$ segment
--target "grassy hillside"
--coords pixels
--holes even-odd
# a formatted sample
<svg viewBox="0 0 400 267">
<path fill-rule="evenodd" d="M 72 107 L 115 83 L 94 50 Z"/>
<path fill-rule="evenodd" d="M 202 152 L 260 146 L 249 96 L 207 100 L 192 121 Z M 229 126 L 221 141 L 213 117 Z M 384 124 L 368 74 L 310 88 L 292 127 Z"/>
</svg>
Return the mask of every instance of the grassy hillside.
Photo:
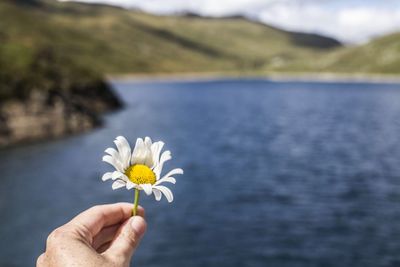
<svg viewBox="0 0 400 267">
<path fill-rule="evenodd" d="M 88 66 L 93 70 L 102 73 L 207 72 L 246 71 L 256 71 L 288 69 L 314 57 L 320 57 L 330 48 L 340 46 L 335 40 L 318 36 L 288 32 L 249 21 L 240 17 L 220 19 L 203 18 L 195 16 L 158 16 L 101 5 L 90 5 L 75 3 L 63 3 L 50 0 L 37 2 L 33 4 L 17 4 L 13 0 L 0 1 L 0 35 L 3 53 L 12 59 L 15 68 L 23 68 L 34 57 L 35 51 L 51 49 L 55 54 L 61 55 L 77 65 Z"/>
<path fill-rule="evenodd" d="M 285 31 L 238 17 L 216 19 L 200 17 L 192 14 L 185 16 L 156 16 L 140 12 L 103 5 L 92 5 L 51 0 L 2 0 L 0 4 L 0 67 L 4 66 L 0 76 L 16 73 L 30 74 L 39 54 L 45 51 L 52 54 L 63 67 L 65 73 L 81 73 L 80 68 L 93 73 L 111 74 L 136 73 L 230 72 L 241 73 L 296 72 L 387 73 L 400 73 L 400 33 L 388 36 L 359 47 L 343 47 L 335 40 L 316 35 L 291 32 Z"/>
<path fill-rule="evenodd" d="M 338 72 L 343 73 L 370 73 L 393 74 L 400 74 L 400 33 L 396 33 L 376 39 L 366 44 L 359 46 L 347 47 L 336 51 L 332 53 L 328 53 L 325 57 L 321 58 L 318 64 L 309 66 L 310 70 L 318 68 L 322 71 Z"/>
</svg>

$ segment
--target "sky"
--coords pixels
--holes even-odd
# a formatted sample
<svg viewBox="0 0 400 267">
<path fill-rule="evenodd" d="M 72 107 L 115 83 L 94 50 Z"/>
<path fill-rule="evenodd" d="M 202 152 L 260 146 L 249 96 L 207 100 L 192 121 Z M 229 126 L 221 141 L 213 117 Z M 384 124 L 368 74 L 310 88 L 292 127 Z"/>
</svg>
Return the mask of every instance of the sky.
<svg viewBox="0 0 400 267">
<path fill-rule="evenodd" d="M 208 16 L 217 16 L 242 15 L 261 22 L 288 30 L 316 33 L 334 37 L 345 43 L 363 43 L 373 38 L 400 30 L 400 0 L 79 0 L 82 2 L 95 3 L 104 3 L 131 8 L 136 8 L 148 12 L 158 14 L 173 14 L 185 12 L 190 12 Z"/>
</svg>

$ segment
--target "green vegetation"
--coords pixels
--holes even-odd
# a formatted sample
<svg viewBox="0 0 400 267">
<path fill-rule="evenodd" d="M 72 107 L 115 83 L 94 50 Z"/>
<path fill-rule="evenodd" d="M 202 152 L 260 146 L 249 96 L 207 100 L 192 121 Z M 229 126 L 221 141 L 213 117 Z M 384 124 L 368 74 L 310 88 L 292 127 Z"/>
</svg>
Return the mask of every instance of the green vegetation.
<svg viewBox="0 0 400 267">
<path fill-rule="evenodd" d="M 10 96 L 25 96 L 32 88 L 66 90 L 77 85 L 95 84 L 101 80 L 101 74 L 186 73 L 228 73 L 261 74 L 272 72 L 328 72 L 351 73 L 386 73 L 397 74 L 400 70 L 400 33 L 388 36 L 359 47 L 343 47 L 335 40 L 316 35 L 288 32 L 238 17 L 215 19 L 192 15 L 180 16 L 157 16 L 109 6 L 59 2 L 52 0 L 2 0 L 0 4 L 0 96 L 3 100 Z"/>
<path fill-rule="evenodd" d="M 70 62 L 90 69 L 99 73 L 115 74 L 126 73 L 166 73 L 189 72 L 247 72 L 288 69 L 295 65 L 314 57 L 321 57 L 327 50 L 341 46 L 335 40 L 314 35 L 287 32 L 238 17 L 219 19 L 213 19 L 194 16 L 156 16 L 134 11 L 101 5 L 91 5 L 75 3 L 65 3 L 49 0 L 28 4 L 17 4 L 12 0 L 0 2 L 0 15 L 2 22 L 0 26 L 0 33 L 3 55 L 17 70 L 25 69 L 33 61 L 38 50 L 45 50 L 49 48 L 57 55 L 61 55 Z"/>
<path fill-rule="evenodd" d="M 311 71 L 317 67 L 322 71 L 346 73 L 359 73 L 400 74 L 400 33 L 393 34 L 376 39 L 364 45 L 359 46 L 347 47 L 328 54 L 320 60 L 316 66 L 310 66 Z"/>
<path fill-rule="evenodd" d="M 40 2 L 32 0 L 19 0 L 17 1 L 6 1 L 0 3 L 0 16 L 2 19 L 0 25 L 0 100 L 4 101 L 11 98 L 26 99 L 32 90 L 38 90 L 46 92 L 49 94 L 56 92 L 60 95 L 66 96 L 77 91 L 82 91 L 88 88 L 102 87 L 106 87 L 101 74 L 94 69 L 87 65 L 83 64 L 79 61 L 70 57 L 58 47 L 53 45 L 51 41 L 52 36 L 59 34 L 57 27 L 54 27 L 46 16 L 41 17 L 39 11 L 46 7 Z"/>
</svg>

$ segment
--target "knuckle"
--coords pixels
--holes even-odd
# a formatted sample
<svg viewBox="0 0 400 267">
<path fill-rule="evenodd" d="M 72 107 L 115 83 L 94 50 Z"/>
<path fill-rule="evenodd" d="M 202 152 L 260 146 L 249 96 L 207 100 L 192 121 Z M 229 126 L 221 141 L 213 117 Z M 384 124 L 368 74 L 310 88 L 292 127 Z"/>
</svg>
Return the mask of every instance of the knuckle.
<svg viewBox="0 0 400 267">
<path fill-rule="evenodd" d="M 126 242 L 129 246 L 129 247 L 133 248 L 137 246 L 138 240 L 135 234 L 126 234 L 125 237 Z"/>
<path fill-rule="evenodd" d="M 79 237 L 83 238 L 85 240 L 89 240 L 91 244 L 93 241 L 93 237 L 91 233 L 91 232 L 88 227 L 82 224 L 78 223 L 79 224 L 76 224 L 74 228 L 76 232 L 77 232 Z"/>
<path fill-rule="evenodd" d="M 127 261 L 126 256 L 119 253 L 109 254 L 107 253 L 103 255 L 109 264 L 109 266 L 124 266 L 127 264 L 125 264 L 128 260 Z"/>
<path fill-rule="evenodd" d="M 44 266 L 45 260 L 45 255 L 44 253 L 40 255 L 37 260 L 36 265 L 37 267 L 41 267 Z"/>
<path fill-rule="evenodd" d="M 60 228 L 57 228 L 50 233 L 47 239 L 47 243 L 46 241 L 47 246 L 51 246 L 59 241 L 64 236 L 64 232 L 65 232 L 63 228 L 62 227 L 58 227 Z"/>
</svg>

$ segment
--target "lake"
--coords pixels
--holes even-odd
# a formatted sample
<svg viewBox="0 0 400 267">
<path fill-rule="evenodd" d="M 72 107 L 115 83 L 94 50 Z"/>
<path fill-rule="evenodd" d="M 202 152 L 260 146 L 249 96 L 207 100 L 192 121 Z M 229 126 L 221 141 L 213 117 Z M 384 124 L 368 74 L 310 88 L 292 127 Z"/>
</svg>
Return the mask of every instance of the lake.
<svg viewBox="0 0 400 267">
<path fill-rule="evenodd" d="M 155 141 L 164 140 L 173 157 L 166 168 L 181 167 L 186 171 L 172 187 L 175 199 L 171 205 L 163 198 L 161 202 L 156 202 L 153 197 L 141 197 L 141 204 L 147 212 L 148 231 L 133 261 L 133 266 L 155 267 L 202 266 L 279 266 L 372 266 L 400 266 L 400 86 L 395 84 L 333 83 L 305 82 L 275 82 L 264 79 L 223 79 L 207 81 L 114 81 L 112 85 L 127 105 L 124 110 L 106 115 L 104 127 L 85 134 L 64 139 L 0 150 L 0 168 L 2 176 L 0 191 L 0 267 L 31 266 L 44 248 L 46 237 L 51 230 L 64 223 L 77 213 L 96 204 L 133 200 L 133 191 L 121 190 L 111 191 L 111 182 L 102 182 L 100 176 L 112 167 L 101 161 L 104 149 L 110 146 L 117 135 L 125 135 L 133 145 L 137 137 L 151 136 Z"/>
</svg>

